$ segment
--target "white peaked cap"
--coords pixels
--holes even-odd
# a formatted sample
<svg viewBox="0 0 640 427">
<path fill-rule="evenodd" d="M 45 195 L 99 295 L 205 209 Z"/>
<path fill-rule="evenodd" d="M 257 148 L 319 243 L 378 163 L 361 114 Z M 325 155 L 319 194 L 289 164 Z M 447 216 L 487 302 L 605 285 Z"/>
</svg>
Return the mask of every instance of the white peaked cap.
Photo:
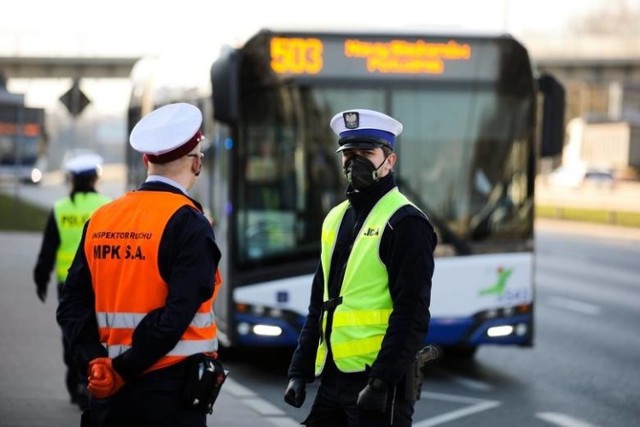
<svg viewBox="0 0 640 427">
<path fill-rule="evenodd" d="M 200 131 L 200 127 L 203 119 L 201 111 L 196 107 L 187 103 L 174 103 L 158 108 L 142 118 L 135 126 L 130 135 L 129 141 L 132 148 L 148 156 L 149 160 L 156 163 L 165 163 L 183 156 L 193 149 L 204 137 Z"/>
<path fill-rule="evenodd" d="M 87 153 L 85 154 L 81 154 L 66 161 L 63 167 L 66 172 L 73 174 L 83 174 L 96 173 L 100 170 L 103 163 L 103 159 L 100 155 L 92 153 Z"/>
<path fill-rule="evenodd" d="M 340 137 L 339 142 L 340 147 L 338 151 L 353 148 L 367 148 L 385 146 L 393 149 L 396 137 L 401 134 L 403 127 L 402 123 L 387 115 L 376 111 L 365 109 L 355 109 L 343 111 L 337 114 L 331 119 L 330 124 L 333 131 Z"/>
</svg>

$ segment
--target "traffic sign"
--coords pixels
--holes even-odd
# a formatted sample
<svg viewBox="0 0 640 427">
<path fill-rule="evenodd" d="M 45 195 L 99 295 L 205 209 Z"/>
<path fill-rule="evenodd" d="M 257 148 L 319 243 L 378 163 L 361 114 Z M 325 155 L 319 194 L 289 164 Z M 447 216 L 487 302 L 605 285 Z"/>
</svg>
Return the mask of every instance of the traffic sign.
<svg viewBox="0 0 640 427">
<path fill-rule="evenodd" d="M 83 93 L 79 86 L 79 80 L 75 79 L 72 86 L 68 91 L 62 95 L 59 99 L 65 106 L 73 117 L 77 117 L 86 107 L 91 102 L 89 98 Z"/>
</svg>

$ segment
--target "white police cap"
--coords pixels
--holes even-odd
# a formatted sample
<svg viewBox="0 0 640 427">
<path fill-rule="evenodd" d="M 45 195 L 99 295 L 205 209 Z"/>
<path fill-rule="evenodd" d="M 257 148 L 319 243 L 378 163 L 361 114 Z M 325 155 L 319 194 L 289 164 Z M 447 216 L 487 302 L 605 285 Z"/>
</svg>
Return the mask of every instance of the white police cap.
<svg viewBox="0 0 640 427">
<path fill-rule="evenodd" d="M 87 153 L 85 154 L 81 154 L 71 158 L 64 163 L 63 167 L 65 171 L 73 175 L 84 175 L 99 174 L 103 163 L 103 159 L 100 155 L 93 153 Z"/>
<path fill-rule="evenodd" d="M 163 106 L 153 111 L 141 119 L 135 126 L 130 135 L 129 142 L 133 149 L 144 154 L 146 159 L 153 163 L 166 163 L 179 158 L 189 153 L 204 137 L 200 130 L 203 118 L 200 109 L 188 103 L 175 103 Z"/>
<path fill-rule="evenodd" d="M 333 130 L 340 138 L 338 142 L 340 146 L 337 152 L 347 149 L 358 148 L 374 148 L 385 146 L 394 149 L 395 138 L 403 131 L 403 126 L 400 122 L 385 114 L 376 111 L 364 109 L 355 109 L 341 112 L 335 115 L 330 121 L 330 125 Z"/>
</svg>

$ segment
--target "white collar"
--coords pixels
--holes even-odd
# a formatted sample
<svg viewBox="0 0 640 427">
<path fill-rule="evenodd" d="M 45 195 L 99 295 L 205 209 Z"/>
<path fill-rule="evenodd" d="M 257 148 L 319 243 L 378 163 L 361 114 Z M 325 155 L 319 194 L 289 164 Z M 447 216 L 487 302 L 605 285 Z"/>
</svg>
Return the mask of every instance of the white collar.
<svg viewBox="0 0 640 427">
<path fill-rule="evenodd" d="M 169 178 L 159 175 L 150 175 L 146 178 L 145 182 L 162 182 L 177 188 L 178 189 L 186 195 L 188 195 L 188 193 L 186 189 L 181 185 L 177 182 Z"/>
</svg>

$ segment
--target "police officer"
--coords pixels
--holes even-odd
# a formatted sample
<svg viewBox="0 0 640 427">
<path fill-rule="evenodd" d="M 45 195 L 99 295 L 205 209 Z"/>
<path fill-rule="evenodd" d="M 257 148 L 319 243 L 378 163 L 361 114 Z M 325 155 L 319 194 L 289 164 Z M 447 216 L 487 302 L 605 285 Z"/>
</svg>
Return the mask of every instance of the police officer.
<svg viewBox="0 0 640 427">
<path fill-rule="evenodd" d="M 217 351 L 216 326 L 211 306 L 221 283 L 217 268 L 221 255 L 215 240 L 211 224 L 206 218 L 199 203 L 189 197 L 187 191 L 194 185 L 202 166 L 202 113 L 195 106 L 183 103 L 165 105 L 143 117 L 130 133 L 130 145 L 142 154 L 149 175 L 141 186 L 97 210 L 86 225 L 78 252 L 70 269 L 56 316 L 77 357 L 89 376 L 90 408 L 82 416 L 93 426 L 206 426 L 206 407 L 188 405 L 183 397 L 193 359 Z"/>
<path fill-rule="evenodd" d="M 347 200 L 332 209 L 325 219 L 322 228 L 321 259 L 313 280 L 309 311 L 289 367 L 289 381 L 284 397 L 286 402 L 298 408 L 304 403 L 306 383 L 321 375 L 321 382 L 310 413 L 303 424 L 310 426 L 352 427 L 411 426 L 415 401 L 413 395 L 404 389 L 409 369 L 428 332 L 431 280 L 434 268 L 433 254 L 437 239 L 428 218 L 397 189 L 392 170 L 398 155 L 394 152 L 395 138 L 402 132 L 402 124 L 387 115 L 372 110 L 356 109 L 338 113 L 329 124 L 337 135 L 344 171 L 349 183 L 346 193 Z"/>
<path fill-rule="evenodd" d="M 103 160 L 98 154 L 83 154 L 71 158 L 62 165 L 72 186 L 69 196 L 56 201 L 47 221 L 39 254 L 33 273 L 37 296 L 44 304 L 46 300 L 51 272 L 55 268 L 58 298 L 67 276 L 67 271 L 71 264 L 81 238 L 83 226 L 92 213 L 100 206 L 111 200 L 107 197 L 96 193 L 96 183 L 98 179 Z M 72 402 L 83 408 L 87 405 L 86 376 L 80 370 L 74 361 L 67 342 L 63 338 L 63 357 L 66 368 L 66 385 Z"/>
</svg>

